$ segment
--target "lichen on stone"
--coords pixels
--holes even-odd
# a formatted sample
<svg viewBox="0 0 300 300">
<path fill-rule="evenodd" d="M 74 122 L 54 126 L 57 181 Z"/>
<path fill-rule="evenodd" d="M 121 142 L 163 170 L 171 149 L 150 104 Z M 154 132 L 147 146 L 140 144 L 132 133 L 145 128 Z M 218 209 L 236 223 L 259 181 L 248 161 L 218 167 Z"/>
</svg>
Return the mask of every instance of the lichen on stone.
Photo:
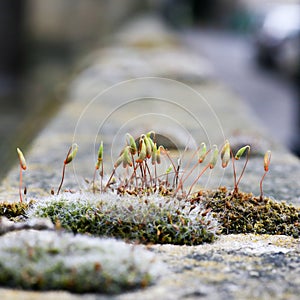
<svg viewBox="0 0 300 300">
<path fill-rule="evenodd" d="M 53 223 L 58 223 L 65 229 L 74 233 L 85 233 L 97 236 L 101 236 L 121 238 L 125 240 L 131 240 L 149 244 L 154 243 L 164 244 L 164 243 L 192 245 L 201 244 L 205 242 L 212 242 L 215 238 L 215 234 L 218 229 L 218 223 L 201 205 L 193 206 L 187 201 L 181 201 L 171 197 L 166 197 L 155 194 L 147 196 L 142 196 L 118 195 L 111 193 L 98 194 L 86 193 L 77 193 L 75 194 L 65 193 L 58 196 L 53 196 L 37 201 L 32 206 L 28 213 L 28 217 L 50 217 Z"/>
<path fill-rule="evenodd" d="M 51 231 L 20 230 L 22 231 L 11 232 L 0 237 L 0 285 L 8 287 L 39 290 L 67 290 L 78 293 L 94 292 L 99 293 L 119 293 L 128 290 L 147 286 L 155 281 L 159 275 L 163 273 L 164 267 L 156 258 L 154 254 L 140 246 L 127 244 L 124 242 L 113 239 L 102 239 L 68 233 Z"/>
</svg>

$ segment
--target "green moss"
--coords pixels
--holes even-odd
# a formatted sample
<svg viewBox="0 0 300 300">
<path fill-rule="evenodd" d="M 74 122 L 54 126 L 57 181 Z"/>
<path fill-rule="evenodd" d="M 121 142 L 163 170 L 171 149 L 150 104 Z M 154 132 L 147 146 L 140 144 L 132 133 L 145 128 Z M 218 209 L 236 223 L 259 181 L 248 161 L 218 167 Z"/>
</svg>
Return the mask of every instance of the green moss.
<svg viewBox="0 0 300 300">
<path fill-rule="evenodd" d="M 179 200 L 164 197 L 160 197 L 156 195 L 139 198 L 135 196 L 118 196 L 110 194 L 104 194 L 96 196 L 92 194 L 86 194 L 68 195 L 67 194 L 57 197 L 51 197 L 42 202 L 38 202 L 31 211 L 30 215 L 41 217 L 50 217 L 54 223 L 58 223 L 64 228 L 75 233 L 84 233 L 99 236 L 115 237 L 127 240 L 132 240 L 144 243 L 156 243 L 163 244 L 168 243 L 182 245 L 195 245 L 213 241 L 215 237 L 215 233 L 217 229 L 217 222 L 208 215 L 204 215 L 201 207 L 191 209 L 191 206 L 186 202 L 183 206 Z"/>
<path fill-rule="evenodd" d="M 13 220 L 17 217 L 24 217 L 31 203 L 22 202 L 0 202 L 0 216 L 4 216 L 11 220 Z"/>
<path fill-rule="evenodd" d="M 296 238 L 300 236 L 300 209 L 285 203 L 266 198 L 262 201 L 251 194 L 240 192 L 234 195 L 224 187 L 214 191 L 200 191 L 194 198 L 187 200 L 178 200 L 165 196 L 153 195 L 141 197 L 125 195 L 101 194 L 97 196 L 90 194 L 77 194 L 73 195 L 65 194 L 57 197 L 53 196 L 43 200 L 27 203 L 0 203 L 0 214 L 14 220 L 27 216 L 49 217 L 54 224 L 58 224 L 67 230 L 76 233 L 83 233 L 98 236 L 116 237 L 126 240 L 132 240 L 144 243 L 163 243 L 195 245 L 214 241 L 216 231 L 225 234 L 250 233 L 263 234 L 280 234 L 292 236 Z M 206 210 L 211 210 L 210 214 L 206 214 Z"/>
<path fill-rule="evenodd" d="M 300 209 L 282 202 L 275 201 L 269 198 L 265 198 L 261 201 L 259 197 L 255 197 L 251 194 L 240 192 L 236 194 L 227 191 L 225 187 L 215 191 L 207 191 L 198 193 L 198 196 L 191 200 L 196 203 L 202 202 L 207 209 L 208 208 L 212 209 L 213 216 L 217 218 L 221 225 L 221 232 L 224 234 L 248 233 L 265 234 L 276 234 L 289 235 L 298 238 L 300 235 Z"/>
</svg>

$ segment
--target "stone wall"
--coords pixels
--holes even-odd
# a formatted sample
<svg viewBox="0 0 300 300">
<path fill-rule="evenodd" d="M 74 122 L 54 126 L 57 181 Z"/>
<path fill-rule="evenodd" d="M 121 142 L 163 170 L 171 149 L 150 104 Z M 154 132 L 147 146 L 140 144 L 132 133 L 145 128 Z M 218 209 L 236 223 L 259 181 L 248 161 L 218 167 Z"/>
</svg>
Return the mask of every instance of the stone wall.
<svg viewBox="0 0 300 300">
<path fill-rule="evenodd" d="M 67 169 L 64 189 L 82 190 L 86 187 L 84 178 L 92 179 L 98 145 L 103 139 L 105 150 L 104 162 L 106 170 L 111 170 L 111 166 L 125 142 L 123 136 L 127 131 L 137 135 L 152 129 L 171 140 L 182 153 L 186 144 L 192 151 L 202 141 L 212 144 L 222 144 L 225 138 L 229 139 L 234 147 L 250 143 L 252 148 L 250 162 L 240 186 L 242 190 L 259 195 L 258 184 L 263 172 L 263 154 L 268 148 L 272 150 L 271 168 L 264 182 L 265 194 L 280 201 L 285 200 L 299 207 L 300 202 L 300 162 L 281 145 L 274 143 L 263 128 L 238 98 L 222 84 L 215 81 L 209 63 L 182 45 L 179 37 L 168 31 L 160 20 L 151 18 L 141 18 L 123 27 L 106 47 L 99 49 L 86 58 L 84 66 L 71 82 L 68 89 L 68 101 L 32 144 L 31 149 L 25 153 L 29 169 L 23 173 L 23 179 L 28 191 L 27 199 L 49 195 L 52 188 L 56 189 L 60 181 L 62 164 L 69 146 L 74 142 L 78 143 L 79 150 L 75 160 Z M 151 287 L 106 298 L 109 299 L 207 299 L 298 299 L 300 266 L 299 255 L 299 239 L 277 235 L 240 235 L 221 235 L 215 243 L 196 246 L 153 245 L 149 247 L 166 266 L 166 273 L 161 273 L 160 279 Z M 18 179 L 19 173 L 16 155 L 16 163 L 0 187 L 0 200 L 18 201 Z M 232 189 L 232 174 L 216 167 L 198 186 L 216 188 L 223 184 Z M 38 298 L 50 299 L 59 295 L 63 299 L 82 299 L 86 297 L 67 293 L 43 292 Z M 31 297 L 34 293 L 0 288 L 0 297 Z M 90 295 L 92 300 L 98 295 Z"/>
<path fill-rule="evenodd" d="M 67 44 L 70 43 L 84 43 L 92 41 L 90 40 L 98 41 L 99 37 L 107 35 L 123 21 L 140 9 L 144 6 L 141 1 L 131 0 L 93 1 L 95 0 L 79 1 L 66 0 L 62 1 L 57 0 L 51 1 L 44 1 L 28 0 L 26 10 L 26 22 L 29 34 L 35 39 L 46 42 L 61 43 Z"/>
</svg>

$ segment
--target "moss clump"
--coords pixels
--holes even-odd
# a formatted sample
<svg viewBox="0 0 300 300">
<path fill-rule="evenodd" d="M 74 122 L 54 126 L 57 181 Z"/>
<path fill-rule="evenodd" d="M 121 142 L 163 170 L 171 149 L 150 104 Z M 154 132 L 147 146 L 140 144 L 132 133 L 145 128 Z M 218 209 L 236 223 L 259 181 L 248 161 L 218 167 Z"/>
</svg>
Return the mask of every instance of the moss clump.
<svg viewBox="0 0 300 300">
<path fill-rule="evenodd" d="M 60 232 L 48 231 L 23 230 L 9 233 L 0 237 L 0 285 L 8 287 L 39 290 L 67 290 L 78 293 L 88 293 L 92 292 L 103 293 L 118 293 L 128 290 L 147 286 L 153 282 L 163 270 L 163 266 L 156 260 L 155 255 L 139 246 L 129 245 L 121 241 L 110 239 L 102 239 Z"/>
<path fill-rule="evenodd" d="M 75 233 L 86 233 L 98 236 L 116 237 L 128 240 L 133 240 L 145 243 L 154 243 L 165 244 L 163 243 L 194 245 L 201 244 L 205 242 L 212 242 L 215 238 L 215 233 L 218 227 L 216 220 L 204 211 L 201 206 L 193 207 L 187 202 L 183 203 L 175 199 L 155 195 L 142 197 L 130 196 L 126 195 L 120 196 L 109 194 L 96 195 L 92 194 L 81 194 L 64 194 L 60 196 L 50 197 L 36 203 L 30 211 L 29 215 L 41 217 L 50 217 L 54 223 L 58 223 L 64 228 Z"/>
<path fill-rule="evenodd" d="M 300 237 L 300 209 L 282 202 L 278 202 L 269 198 L 261 200 L 250 193 L 231 193 L 225 187 L 212 191 L 199 191 L 193 198 L 179 200 L 166 196 L 155 194 L 148 196 L 138 196 L 122 194 L 118 195 L 110 193 L 98 194 L 86 193 L 64 194 L 26 203 L 1 203 L 0 208 L 1 214 L 6 216 L 13 220 L 19 220 L 18 216 L 25 217 L 49 217 L 54 224 L 59 224 L 65 229 L 74 233 L 83 233 L 98 236 L 114 237 L 146 243 L 156 243 L 163 244 L 167 243 L 181 245 L 195 245 L 214 241 L 216 233 L 229 234 L 247 233 L 266 234 L 279 234 L 292 236 L 296 238 Z"/>
<path fill-rule="evenodd" d="M 13 220 L 17 217 L 19 217 L 21 218 L 25 216 L 27 211 L 29 207 L 32 202 L 28 203 L 22 202 L 11 202 L 13 203 L 5 202 L 1 202 L 0 205 L 0 216 L 4 216 L 11 220 Z"/>
<path fill-rule="evenodd" d="M 254 197 L 252 194 L 240 192 L 235 194 L 227 191 L 225 187 L 215 191 L 206 191 L 199 192 L 197 196 L 192 199 L 192 203 L 200 203 L 204 204 L 205 208 L 210 208 L 213 213 L 211 214 L 219 220 L 221 227 L 221 233 L 226 234 L 248 233 L 288 235 L 297 238 L 300 236 L 300 209 L 282 202 L 278 202 L 268 198 L 261 200 L 257 197 Z"/>
</svg>

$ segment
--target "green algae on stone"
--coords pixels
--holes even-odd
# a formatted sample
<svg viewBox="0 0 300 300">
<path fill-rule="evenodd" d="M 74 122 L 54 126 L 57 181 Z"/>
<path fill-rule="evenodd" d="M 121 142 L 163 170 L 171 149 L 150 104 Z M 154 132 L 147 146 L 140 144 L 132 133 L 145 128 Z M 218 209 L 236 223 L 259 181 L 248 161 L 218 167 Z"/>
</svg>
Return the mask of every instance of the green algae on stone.
<svg viewBox="0 0 300 300">
<path fill-rule="evenodd" d="M 300 235 L 300 208 L 297 208 L 284 202 L 278 202 L 269 198 L 265 198 L 261 201 L 259 198 L 254 196 L 250 193 L 242 193 L 244 192 L 234 193 L 230 192 L 225 188 L 220 188 L 219 190 L 213 191 L 205 191 L 198 193 L 198 196 L 191 200 L 194 202 L 199 202 L 204 204 L 206 208 L 212 209 L 212 215 L 218 219 L 221 225 L 221 233 L 225 234 L 248 233 L 280 235 L 289 235 L 298 238 Z"/>
<path fill-rule="evenodd" d="M 29 216 L 42 217 L 49 217 L 54 223 L 58 223 L 64 228 L 75 233 L 85 233 L 100 236 L 114 237 L 146 243 L 157 243 L 161 244 L 168 243 L 182 245 L 195 245 L 213 241 L 218 227 L 217 221 L 213 218 L 201 206 L 193 207 L 187 202 L 182 202 L 176 199 L 154 195 L 141 197 L 108 193 L 99 195 L 90 193 L 84 193 L 70 194 L 66 193 L 59 196 L 53 196 L 37 201 L 29 211 Z"/>
<path fill-rule="evenodd" d="M 119 293 L 128 290 L 147 286 L 155 281 L 164 269 L 163 265 L 157 261 L 154 254 L 146 250 L 141 246 L 131 245 L 112 239 L 102 239 L 68 233 L 49 231 L 22 230 L 15 232 L 11 232 L 0 237 L 0 285 L 8 287 L 38 290 L 66 290 L 77 293 L 86 293 L 90 292 L 103 293 Z"/>
</svg>

